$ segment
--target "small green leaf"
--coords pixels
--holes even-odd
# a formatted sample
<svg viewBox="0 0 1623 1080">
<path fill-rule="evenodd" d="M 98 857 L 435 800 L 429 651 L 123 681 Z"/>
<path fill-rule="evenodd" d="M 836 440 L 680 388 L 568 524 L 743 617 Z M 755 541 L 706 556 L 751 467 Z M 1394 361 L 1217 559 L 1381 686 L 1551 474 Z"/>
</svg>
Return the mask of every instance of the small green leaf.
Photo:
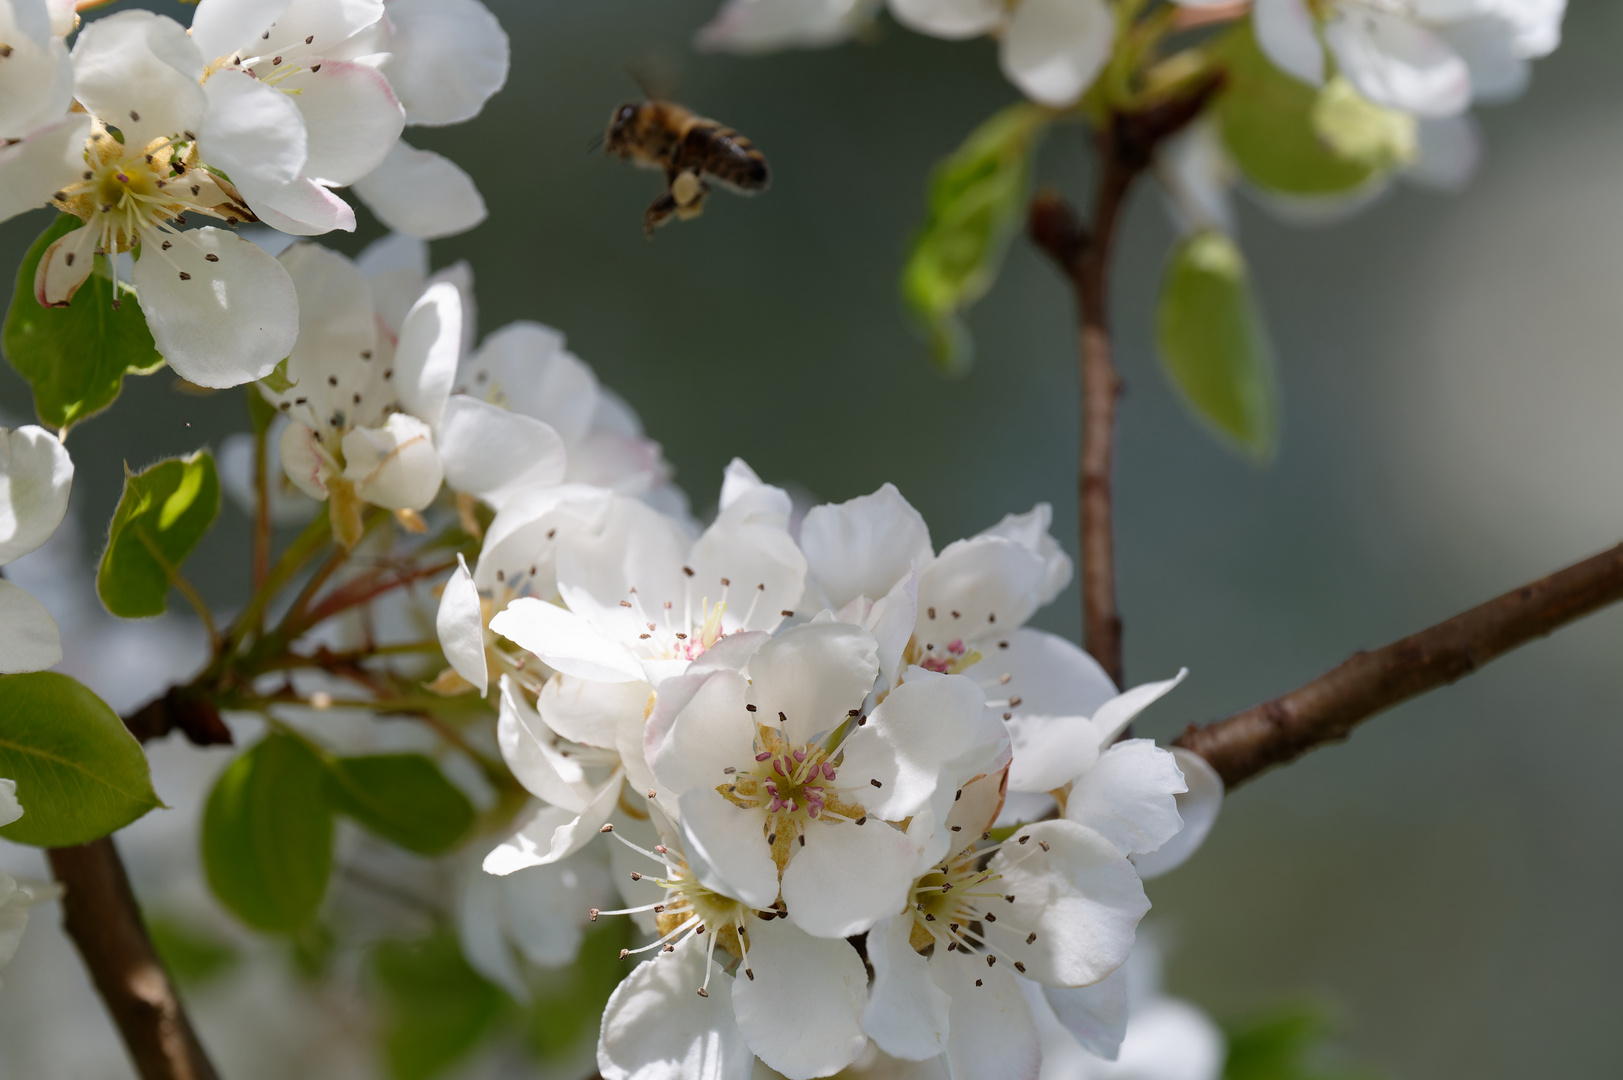
<svg viewBox="0 0 1623 1080">
<path fill-rule="evenodd" d="M 287 374 L 288 366 L 288 358 L 283 358 L 269 374 L 259 381 L 274 393 L 282 394 L 296 387 L 297 383 L 289 379 Z"/>
<path fill-rule="evenodd" d="M 443 930 L 417 942 L 389 941 L 378 944 L 371 958 L 372 978 L 382 1000 L 382 1036 L 385 1057 L 393 1080 L 430 1080 L 447 1072 L 474 1049 L 502 1012 L 508 1000 L 499 988 L 482 977 L 464 960 L 455 935 Z"/>
<path fill-rule="evenodd" d="M 17 843 L 46 847 L 63 847 L 84 844 L 122 828 L 162 804 L 152 788 L 148 763 L 140 746 L 111 708 L 80 682 L 55 672 L 0 676 L 0 777 L 15 780 L 23 817 L 0 830 L 0 836 Z"/>
<path fill-rule="evenodd" d="M 188 986 L 201 985 L 229 971 L 241 958 L 235 946 L 202 928 L 194 922 L 163 914 L 148 913 L 145 920 L 149 934 L 158 953 L 167 968 L 179 981 Z"/>
<path fill-rule="evenodd" d="M 1224 1025 L 1228 1044 L 1228 1055 L 1222 1080 L 1379 1080 L 1379 1072 L 1342 1064 L 1333 1042 L 1335 1027 L 1324 1007 L 1310 1003 L 1293 1005 Z"/>
<path fill-rule="evenodd" d="M 154 617 L 166 610 L 169 589 L 178 568 L 216 519 L 220 505 L 220 488 L 213 457 L 203 450 L 186 457 L 162 461 L 139 473 L 126 475 L 125 489 L 110 526 L 108 543 L 97 576 L 97 592 L 110 613 L 126 618 Z"/>
<path fill-rule="evenodd" d="M 207 878 L 216 896 L 251 927 L 270 932 L 295 932 L 313 917 L 325 893 L 332 865 L 333 817 L 325 797 L 326 767 L 316 752 L 301 738 L 274 732 L 235 760 L 219 778 L 206 804 L 202 834 L 202 855 Z"/>
<path fill-rule="evenodd" d="M 1258 46 L 1247 19 L 1217 41 L 1215 48 L 1228 74 L 1215 108 L 1223 140 L 1245 177 L 1263 189 L 1287 195 L 1312 197 L 1352 194 L 1415 158 L 1415 120 L 1362 99 L 1345 79 L 1332 78 L 1322 90 L 1303 83 L 1275 67 Z"/>
<path fill-rule="evenodd" d="M 118 397 L 125 374 L 148 375 L 163 366 L 134 290 L 121 281 L 117 288 L 118 307 L 114 306 L 114 284 L 105 270 L 107 257 L 97 257 L 98 266 L 67 307 L 49 308 L 37 303 L 33 289 L 38 262 L 52 242 L 83 224 L 78 218 L 64 213 L 31 246 L 19 268 L 12 302 L 0 335 L 0 345 L 12 366 L 33 388 L 36 412 L 44 424 L 64 430 L 108 407 Z"/>
<path fill-rule="evenodd" d="M 406 849 L 424 855 L 436 855 L 448 850 L 464 837 L 474 821 L 475 811 L 462 792 L 449 782 L 430 758 L 413 753 L 329 759 L 328 797 L 335 810 L 350 817 L 368 829 Z"/>
<path fill-rule="evenodd" d="M 1157 344 L 1164 368 L 1193 411 L 1252 459 L 1265 462 L 1273 454 L 1279 426 L 1279 400 L 1271 348 L 1250 291 L 1245 259 L 1233 241 L 1221 232 L 1207 231 L 1185 238 L 1175 250 L 1164 279 L 1157 316 Z"/>
<path fill-rule="evenodd" d="M 901 277 L 901 290 L 907 306 L 926 332 L 937 367 L 951 374 L 966 371 L 971 359 L 972 343 L 959 313 L 985 295 L 995 281 L 1008 245 L 1023 220 L 1032 156 L 1039 138 L 1051 120 L 1051 113 L 1025 102 L 1005 109 L 980 125 L 960 148 L 935 168 L 929 185 L 926 222 L 916 235 Z"/>
</svg>

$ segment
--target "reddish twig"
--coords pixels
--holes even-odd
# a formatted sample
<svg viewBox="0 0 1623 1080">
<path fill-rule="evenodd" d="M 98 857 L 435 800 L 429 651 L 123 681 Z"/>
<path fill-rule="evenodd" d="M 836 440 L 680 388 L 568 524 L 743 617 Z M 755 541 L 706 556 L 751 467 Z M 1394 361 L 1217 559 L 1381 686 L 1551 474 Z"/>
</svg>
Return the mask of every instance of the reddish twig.
<svg viewBox="0 0 1623 1080">
<path fill-rule="evenodd" d="M 300 632 L 346 610 L 365 604 L 389 592 L 456 569 L 457 563 L 455 558 L 426 566 L 408 566 L 379 571 L 353 579 L 336 588 L 288 627 Z"/>
<path fill-rule="evenodd" d="M 1336 668 L 1289 693 L 1204 727 L 1191 725 L 1174 744 L 1194 751 L 1211 763 L 1230 788 L 1327 743 L 1344 740 L 1358 724 L 1410 698 L 1458 680 L 1505 653 L 1623 598 L 1623 549 L 1621 545 L 1372 652 L 1360 651 Z"/>
</svg>

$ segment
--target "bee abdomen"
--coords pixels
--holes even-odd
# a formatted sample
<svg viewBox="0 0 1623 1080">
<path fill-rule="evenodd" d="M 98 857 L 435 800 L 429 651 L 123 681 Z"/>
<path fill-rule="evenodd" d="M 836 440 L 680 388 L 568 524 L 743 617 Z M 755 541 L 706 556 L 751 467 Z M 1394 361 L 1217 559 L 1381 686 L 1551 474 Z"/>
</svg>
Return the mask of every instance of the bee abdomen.
<svg viewBox="0 0 1623 1080">
<path fill-rule="evenodd" d="M 686 166 L 707 173 L 721 183 L 743 191 L 764 191 L 770 184 L 770 169 L 764 157 L 745 135 L 711 121 L 702 121 L 689 130 L 680 156 Z"/>
</svg>

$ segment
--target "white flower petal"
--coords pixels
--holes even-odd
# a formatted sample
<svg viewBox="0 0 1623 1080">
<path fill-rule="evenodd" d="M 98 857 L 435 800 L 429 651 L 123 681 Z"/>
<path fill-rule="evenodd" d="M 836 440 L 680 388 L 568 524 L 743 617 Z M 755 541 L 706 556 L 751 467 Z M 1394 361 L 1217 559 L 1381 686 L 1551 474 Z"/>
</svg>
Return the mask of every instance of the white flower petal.
<svg viewBox="0 0 1623 1080">
<path fill-rule="evenodd" d="M 1477 104 L 1506 102 L 1519 97 L 1527 88 L 1531 74 L 1531 64 L 1517 49 L 1514 27 L 1496 15 L 1484 15 L 1437 26 L 1437 32 L 1465 62 L 1470 72 L 1472 99 Z"/>
<path fill-rule="evenodd" d="M 204 71 L 204 59 L 178 22 L 145 10 L 126 10 L 89 22 L 80 33 L 72 53 L 75 76 L 75 97 L 93 115 L 124 132 L 124 145 L 131 151 L 143 148 L 155 138 L 198 131 L 206 110 L 204 91 L 198 81 Z"/>
<path fill-rule="evenodd" d="M 1153 683 L 1141 684 L 1115 697 L 1101 705 L 1094 714 L 1092 719 L 1100 740 L 1100 750 L 1113 743 L 1121 733 L 1139 714 L 1182 682 L 1188 673 L 1187 669 L 1180 669 L 1179 673 L 1171 679 Z"/>
<path fill-rule="evenodd" d="M 478 689 L 482 698 L 488 691 L 488 668 L 485 649 L 481 598 L 463 557 L 459 552 L 457 569 L 444 587 L 436 617 L 437 637 L 453 670 Z"/>
<path fill-rule="evenodd" d="M 442 483 L 443 471 L 428 424 L 415 416 L 395 412 L 389 416 L 381 428 L 360 427 L 347 432 L 341 441 L 345 462 L 344 477 L 356 484 L 358 493 L 365 501 L 384 508 L 422 510 L 432 503 Z"/>
<path fill-rule="evenodd" d="M 948 775 L 945 766 L 978 749 L 987 769 L 993 765 L 1007 739 L 1001 723 L 984 711 L 984 694 L 974 681 L 962 675 L 942 675 L 914 667 L 868 718 L 866 723 L 846 738 L 839 780 L 842 787 L 856 787 L 858 800 L 875 816 L 893 821 L 910 817 L 932 799 L 941 783 L 955 786 L 964 779 Z M 984 770 L 972 765 L 968 776 Z"/>
<path fill-rule="evenodd" d="M 475 354 L 458 375 L 457 392 L 486 397 L 517 413 L 552 424 L 570 447 L 586 437 L 599 399 L 599 384 L 591 368 L 564 347 L 564 334 L 536 322 L 520 321 L 509 324 L 487 336 Z"/>
<path fill-rule="evenodd" d="M 983 1080 L 990 1077 L 1009 1080 L 1037 1080 L 1041 1058 L 1038 1034 L 1031 1010 L 1013 972 L 1002 964 L 987 966 L 982 955 L 938 948 L 928 967 L 935 983 L 951 997 L 950 1028 L 946 1058 L 950 1080 Z"/>
<path fill-rule="evenodd" d="M 567 467 L 564 442 L 550 425 L 464 394 L 455 394 L 448 400 L 437 434 L 437 445 L 450 488 L 479 498 L 498 509 L 523 489 L 553 487 L 562 481 Z"/>
<path fill-rule="evenodd" d="M 20 139 L 65 115 L 73 99 L 74 69 L 66 47 L 60 38 L 50 36 L 48 24 L 44 40 L 34 40 L 26 32 L 6 34 L 4 13 L 0 13 L 0 34 L 5 34 L 9 51 L 0 70 L 0 140 Z M 27 0 L 16 10 L 31 9 L 37 13 L 46 10 L 40 0 Z"/>
<path fill-rule="evenodd" d="M 807 1080 L 836 1073 L 854 1061 L 867 1042 L 860 1023 L 867 989 L 867 973 L 855 949 L 843 941 L 812 938 L 784 919 L 751 921 L 748 928 L 748 962 L 756 977 L 734 980 L 731 997 L 739 1028 L 758 1057 L 789 1080 Z"/>
<path fill-rule="evenodd" d="M 43 306 L 67 306 L 94 269 L 94 255 L 98 240 L 98 230 L 82 226 L 73 229 L 53 242 L 43 254 L 37 267 L 33 285 L 35 300 Z"/>
<path fill-rule="evenodd" d="M 148 245 L 132 274 L 156 346 L 177 374 L 203 387 L 225 388 L 264 378 L 292 349 L 299 325 L 296 292 L 282 265 L 260 247 L 232 233 L 210 226 L 184 233 L 167 253 Z"/>
<path fill-rule="evenodd" d="M 1102 752 L 1096 764 L 1075 781 L 1067 801 L 1065 817 L 1108 837 L 1123 856 L 1156 851 L 1180 832 L 1184 824 L 1178 812 L 1176 796 L 1189 790 L 1172 753 L 1158 747 L 1150 739 L 1132 739 L 1116 743 Z"/>
<path fill-rule="evenodd" d="M 1002 24 L 1005 7 L 994 0 L 890 0 L 889 9 L 898 22 L 920 33 L 947 39 L 965 39 L 990 32 Z"/>
<path fill-rule="evenodd" d="M 531 652 L 559 671 L 585 678 L 608 682 L 642 681 L 642 668 L 623 647 L 597 633 L 579 615 L 558 606 L 530 596 L 515 601 L 492 619 L 491 629 Z"/>
<path fill-rule="evenodd" d="M 733 596 L 722 619 L 723 632 L 730 634 L 740 631 L 775 631 L 805 591 L 806 559 L 784 526 L 736 519 L 743 516 L 724 511 L 715 523 L 701 535 L 689 554 L 687 565 L 695 572 L 691 579 L 702 608 L 703 600 L 719 601 L 723 596 Z"/>
<path fill-rule="evenodd" d="M 274 53 L 289 54 L 301 49 L 308 56 L 332 55 L 353 37 L 374 28 L 384 16 L 385 6 L 383 0 L 291 0 L 271 29 L 269 38 L 239 42 L 256 50 L 270 49 Z"/>
<path fill-rule="evenodd" d="M 0 222 L 43 205 L 50 199 L 53 193 L 72 182 L 84 167 L 85 142 L 92 128 L 92 119 L 82 114 L 74 114 L 40 129 L 18 143 L 0 146 Z"/>
<path fill-rule="evenodd" d="M 827 938 L 845 938 L 862 932 L 906 907 L 913 878 L 913 843 L 905 833 L 871 816 L 865 825 L 808 818 L 802 825 L 803 844 L 793 851 L 782 876 L 781 891 L 792 922 L 811 935 Z M 765 840 L 757 835 L 756 841 L 765 850 Z"/>
<path fill-rule="evenodd" d="M 1136 925 L 1150 907 L 1134 868 L 1105 837 L 1072 822 L 1059 820 L 1024 826 L 994 856 L 989 868 L 1003 876 L 998 887 L 1016 900 L 999 908 L 999 921 L 986 927 L 987 942 L 1007 960 L 1024 962 L 1027 977 L 1051 986 L 1083 986 L 1098 982 L 1123 963 L 1132 949 Z"/>
<path fill-rule="evenodd" d="M 1254 0 L 1253 27 L 1260 48 L 1280 69 L 1313 86 L 1324 85 L 1326 64 L 1324 47 L 1319 38 L 1315 20 L 1305 0 Z"/>
<path fill-rule="evenodd" d="M 848 38 L 872 20 L 882 0 L 728 0 L 709 23 L 696 33 L 693 44 L 701 51 L 722 51 L 743 54 L 759 54 L 786 48 L 813 48 L 835 44 Z"/>
<path fill-rule="evenodd" d="M 1049 569 L 1043 556 L 1015 541 L 997 536 L 981 536 L 952 543 L 919 575 L 917 633 L 921 645 L 934 645 L 936 654 L 943 652 L 951 640 L 997 637 L 1022 625 L 1040 607 Z"/>
<path fill-rule="evenodd" d="M 278 449 L 285 474 L 295 487 L 313 499 L 323 502 L 328 496 L 328 483 L 333 474 L 333 463 L 321 446 L 315 432 L 299 422 L 290 422 L 282 432 Z"/>
<path fill-rule="evenodd" d="M 1057 597 L 1069 583 L 1073 575 L 1072 562 L 1049 531 L 1052 523 L 1052 507 L 1047 503 L 1039 503 L 1024 514 L 1008 514 L 997 524 L 976 535 L 1002 537 L 1016 542 L 1037 554 L 1044 560 L 1045 569 L 1039 604 L 1047 604 Z"/>
<path fill-rule="evenodd" d="M 631 716 L 640 728 L 650 693 L 648 685 L 635 682 L 605 682 L 583 679 L 570 675 L 556 674 L 543 686 L 539 699 L 539 712 L 548 727 L 566 739 L 588 746 L 612 748 L 616 745 L 616 735 L 622 721 Z"/>
<path fill-rule="evenodd" d="M 615 989 L 604 1011 L 596 1060 L 604 1080 L 748 1080 L 755 1061 L 734 1018 L 728 989 L 733 980 L 708 958 L 709 936 L 693 935 L 677 945 L 672 953 L 655 952 L 654 958 L 638 965 Z M 711 988 L 707 997 L 700 997 L 695 991 L 707 982 Z"/>
<path fill-rule="evenodd" d="M 335 231 L 353 232 L 355 228 L 354 210 L 348 203 L 328 189 L 308 179 L 300 178 L 285 184 L 255 186 L 243 194 L 263 224 L 293 236 L 313 236 Z"/>
<path fill-rule="evenodd" d="M 1088 89 L 1108 58 L 1113 43 L 1115 24 L 1113 13 L 1102 0 L 1022 0 L 1015 9 L 1001 41 L 1000 62 L 1005 75 L 1029 97 L 1042 104 L 1058 107 L 1071 105 Z"/>
<path fill-rule="evenodd" d="M 506 81 L 509 65 L 509 39 L 496 18 L 479 0 L 391 0 L 386 7 L 390 56 L 382 69 L 405 108 L 408 124 L 445 125 L 471 120 Z"/>
<path fill-rule="evenodd" d="M 434 152 L 415 149 L 402 141 L 396 142 L 381 166 L 355 184 L 353 190 L 384 225 L 394 230 L 427 239 L 438 239 L 468 231 L 484 221 L 487 215 L 486 205 L 471 177 L 452 161 Z"/>
<path fill-rule="evenodd" d="M 711 789 L 697 788 L 682 792 L 678 798 L 678 813 L 691 868 L 701 885 L 760 909 L 772 907 L 779 894 L 778 872 L 763 832 L 764 814 L 733 805 Z"/>
<path fill-rule="evenodd" d="M 1469 112 L 1442 119 L 1420 119 L 1416 126 L 1416 159 L 1404 169 L 1404 177 L 1416 183 L 1447 192 L 1461 191 L 1475 176 L 1483 155 L 1483 139 L 1479 125 Z"/>
<path fill-rule="evenodd" d="M 301 112 L 309 146 L 303 175 L 319 183 L 332 186 L 343 186 L 356 182 L 382 165 L 404 128 L 404 111 L 383 73 L 368 64 L 326 59 L 283 80 L 278 86 Z"/>
<path fill-rule="evenodd" d="M 10 824 L 23 816 L 24 810 L 16 796 L 17 787 L 15 781 L 8 779 L 0 779 L 0 828 Z"/>
<path fill-rule="evenodd" d="M 644 729 L 644 745 L 647 760 L 661 784 L 679 792 L 691 788 L 708 791 L 725 780 L 727 767 L 736 767 L 754 755 L 755 723 L 745 709 L 746 681 L 738 672 L 719 668 L 708 673 L 688 672 L 663 681 Z"/>
<path fill-rule="evenodd" d="M 1117 1059 L 1113 1066 L 1101 1071 L 1102 1080 L 1135 1080 L 1140 1077 L 1153 1077 L 1157 1080 L 1217 1080 L 1222 1074 L 1227 1051 L 1222 1033 L 1208 1016 L 1188 1003 L 1161 997 L 1133 1014 Z"/>
<path fill-rule="evenodd" d="M 260 35 L 279 20 L 288 6 L 288 0 L 200 0 L 193 15 L 191 30 L 192 39 L 206 59 L 215 60 L 260 40 Z"/>
<path fill-rule="evenodd" d="M 799 538 L 812 574 L 825 592 L 830 605 L 838 610 L 862 594 L 874 599 L 885 595 L 916 566 L 922 570 L 933 558 L 928 529 L 921 515 L 904 499 L 893 485 L 887 483 L 874 493 L 839 504 L 827 504 L 810 509 L 803 523 Z"/>
<path fill-rule="evenodd" d="M 365 279 L 352 261 L 331 249 L 312 243 L 295 243 L 278 256 L 297 294 L 299 318 L 298 336 L 288 356 L 287 377 L 295 386 L 276 397 L 279 402 L 294 402 L 301 398 L 313 403 L 308 416 L 326 421 L 337 411 L 354 420 L 352 394 L 356 389 L 382 397 L 383 387 L 356 386 L 355 374 L 371 361 L 362 358 L 378 349 L 378 332 Z M 328 383 L 329 376 L 339 376 L 338 384 Z"/>
<path fill-rule="evenodd" d="M 923 1061 L 946 1052 L 951 998 L 931 979 L 928 960 L 914 949 L 909 940 L 915 917 L 910 910 L 876 924 L 867 935 L 867 954 L 874 973 L 872 992 L 863 1015 L 863 1029 L 885 1053 L 907 1060 Z"/>
<path fill-rule="evenodd" d="M 691 625 L 700 596 L 691 596 L 683 569 L 691 542 L 678 524 L 640 500 L 617 495 L 610 502 L 597 530 L 577 530 L 560 539 L 557 556 L 559 591 L 571 609 L 589 621 L 601 633 L 617 641 L 634 644 L 646 630 L 645 622 L 670 618 L 672 624 Z"/>
<path fill-rule="evenodd" d="M 258 209 L 258 193 L 269 193 L 299 177 L 307 158 L 307 132 L 298 108 L 290 96 L 236 68 L 217 71 L 204 85 L 208 108 L 199 130 L 199 148 L 208 163 L 225 171 L 253 208 Z"/>
<path fill-rule="evenodd" d="M 1440 36 L 1406 16 L 1359 3 L 1340 11 L 1324 26 L 1325 39 L 1345 75 L 1364 96 L 1376 103 L 1424 117 L 1441 118 L 1461 113 L 1470 105 L 1472 91 L 1470 71 L 1464 60 Z"/>
<path fill-rule="evenodd" d="M 878 674 L 877 644 L 872 636 L 858 626 L 830 621 L 796 626 L 779 633 L 758 651 L 750 662 L 751 681 L 750 700 L 758 707 L 757 717 L 764 723 L 780 723 L 788 743 L 797 747 L 844 721 L 851 711 L 861 708 Z"/>
<path fill-rule="evenodd" d="M 66 514 L 74 475 L 74 466 L 68 452 L 55 435 L 34 424 L 10 430 L 0 427 L 0 567 L 38 548 L 54 533 Z"/>
<path fill-rule="evenodd" d="M 403 408 L 433 427 L 439 427 L 454 383 L 461 345 L 463 315 L 459 290 L 448 281 L 431 286 L 415 303 L 404 319 L 396 349 L 394 383 Z"/>
<path fill-rule="evenodd" d="M 504 875 L 533 866 L 547 865 L 564 859 L 585 847 L 609 820 L 618 804 L 623 780 L 623 773 L 617 769 L 578 816 L 559 807 L 543 806 L 518 830 L 487 855 L 482 868 L 489 873 Z"/>
<path fill-rule="evenodd" d="M 587 781 L 582 767 L 577 760 L 553 746 L 553 734 L 523 696 L 511 676 L 502 675 L 500 687 L 500 704 L 497 737 L 502 756 L 516 779 L 533 795 L 545 802 L 577 814 L 581 813 L 597 793 Z"/>
<path fill-rule="evenodd" d="M 1096 984 L 1084 987 L 1039 987 L 1034 983 L 1029 984 L 1041 995 L 1060 1026 L 1087 1052 L 1110 1061 L 1117 1056 L 1129 1023 L 1128 973 L 1124 965 Z"/>
<path fill-rule="evenodd" d="M 1134 856 L 1133 860 L 1141 878 L 1147 879 L 1161 875 L 1179 866 L 1198 850 L 1214 826 L 1224 800 L 1224 787 L 1222 779 L 1205 759 L 1193 752 L 1180 747 L 1173 747 L 1172 752 L 1189 790 L 1176 798 L 1178 812 L 1184 824 L 1183 829 L 1154 852 Z"/>
<path fill-rule="evenodd" d="M 59 632 L 55 622 L 42 604 L 22 588 L 11 582 L 0 578 L 0 675 L 45 670 L 61 662 L 63 657 Z"/>
</svg>

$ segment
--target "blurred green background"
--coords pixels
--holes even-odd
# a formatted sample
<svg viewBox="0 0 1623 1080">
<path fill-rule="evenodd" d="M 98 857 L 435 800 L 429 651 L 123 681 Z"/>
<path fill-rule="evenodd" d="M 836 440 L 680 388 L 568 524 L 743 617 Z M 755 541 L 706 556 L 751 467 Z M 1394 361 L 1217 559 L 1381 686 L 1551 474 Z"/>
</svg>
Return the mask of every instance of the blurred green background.
<svg viewBox="0 0 1623 1080">
<path fill-rule="evenodd" d="M 1073 315 L 1063 282 L 1021 241 L 996 288 L 970 315 L 979 355 L 966 379 L 939 379 L 900 312 L 895 283 L 931 164 L 1015 93 L 998 73 L 992 44 L 934 42 L 886 24 L 871 43 L 758 59 L 693 54 L 686 43 L 715 0 L 488 0 L 513 38 L 513 76 L 476 123 L 407 137 L 455 158 L 479 180 L 492 216 L 478 231 L 433 245 L 436 266 L 467 258 L 476 270 L 482 332 L 522 317 L 551 323 L 642 416 L 701 511 L 714 503 L 725 462 L 739 454 L 766 477 L 838 501 L 892 480 L 928 517 L 938 546 L 1042 500 L 1055 505 L 1055 534 L 1074 551 L 1076 403 Z M 1481 113 L 1488 153 L 1477 183 L 1456 198 L 1402 189 L 1347 224 L 1299 230 L 1245 208 L 1239 229 L 1281 360 L 1286 412 L 1282 449 L 1272 469 L 1255 471 L 1199 431 L 1160 378 L 1151 346 L 1151 314 L 1171 231 L 1152 186 L 1134 200 L 1120 248 L 1114 308 L 1125 380 L 1118 476 L 1118 543 L 1129 680 L 1160 678 L 1187 664 L 1193 675 L 1140 729 L 1161 737 L 1288 689 L 1361 647 L 1378 645 L 1611 544 L 1622 536 L 1623 382 L 1623 5 L 1576 0 L 1561 51 L 1539 65 L 1525 99 Z M 1398 1077 L 1614 1076 L 1623 814 L 1615 763 L 1623 753 L 1623 613 L 1607 612 L 1369 725 L 1353 739 L 1235 793 L 1204 852 L 1151 890 L 1158 920 L 1173 932 L 1169 988 L 1225 1018 L 1302 995 L 1334 1004 L 1356 1057 Z M 617 102 L 639 96 L 627 64 L 667 73 L 673 97 L 750 135 L 774 166 L 773 190 L 750 201 L 720 192 L 703 218 L 643 239 L 638 218 L 660 181 L 586 150 Z M 239 394 L 185 397 L 164 374 L 130 382 L 114 410 L 73 432 L 77 508 L 93 556 L 121 486 L 122 468 L 219 441 L 247 423 Z M 205 592 L 226 607 L 242 599 L 248 530 L 229 507 L 195 573 Z M 1083 131 L 1062 127 L 1047 140 L 1039 175 L 1080 200 L 1088 183 Z M 49 218 L 41 212 L 0 225 L 0 263 L 11 267 Z M 1074 585 L 1038 622 L 1073 637 L 1080 626 Z M 0 370 L 0 407 L 18 420 L 29 412 L 24 383 Z M 329 243 L 352 253 L 381 233 L 371 221 Z"/>
</svg>

